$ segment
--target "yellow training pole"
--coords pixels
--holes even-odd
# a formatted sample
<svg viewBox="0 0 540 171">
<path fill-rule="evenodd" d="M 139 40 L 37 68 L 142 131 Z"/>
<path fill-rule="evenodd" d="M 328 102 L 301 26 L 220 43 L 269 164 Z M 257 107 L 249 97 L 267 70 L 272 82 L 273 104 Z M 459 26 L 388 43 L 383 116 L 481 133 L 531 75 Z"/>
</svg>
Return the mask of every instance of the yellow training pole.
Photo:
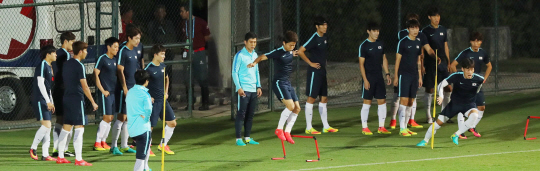
<svg viewBox="0 0 540 171">
<path fill-rule="evenodd" d="M 166 97 L 165 99 L 166 94 L 164 90 L 163 101 L 163 115 L 162 120 L 163 124 L 162 131 L 162 135 L 161 144 L 164 144 L 165 136 L 165 125 L 166 121 L 165 117 L 166 107 Z M 160 147 L 162 148 L 161 153 L 162 151 L 161 160 L 161 171 L 164 171 L 164 164 L 165 166 L 164 159 L 165 154 L 164 149 L 166 147 Z M 163 69 L 163 83 L 164 88 L 163 90 L 167 89 L 166 88 L 165 77 L 166 79 L 164 70 Z"/>
<path fill-rule="evenodd" d="M 438 68 L 438 64 L 437 49 L 436 51 L 435 57 L 436 63 L 435 61 L 436 67 L 435 82 L 434 91 L 434 95 L 433 110 L 432 114 L 434 119 L 436 117 L 436 113 L 437 95 L 437 80 Z M 436 120 L 432 122 L 432 128 L 431 143 L 431 147 L 433 150 L 434 146 L 434 135 L 435 125 L 437 120 Z"/>
</svg>

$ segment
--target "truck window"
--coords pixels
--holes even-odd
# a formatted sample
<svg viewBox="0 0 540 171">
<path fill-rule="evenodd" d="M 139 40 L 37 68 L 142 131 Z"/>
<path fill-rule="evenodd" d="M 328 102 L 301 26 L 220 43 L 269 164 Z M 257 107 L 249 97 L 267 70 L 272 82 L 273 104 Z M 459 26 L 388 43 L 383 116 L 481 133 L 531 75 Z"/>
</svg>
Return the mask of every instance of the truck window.
<svg viewBox="0 0 540 171">
<path fill-rule="evenodd" d="M 72 31 L 72 32 L 79 31 L 81 30 L 79 6 L 79 4 L 68 4 L 64 5 L 55 5 L 54 7 L 54 11 L 55 27 L 57 31 L 57 32 L 61 32 Z"/>
</svg>

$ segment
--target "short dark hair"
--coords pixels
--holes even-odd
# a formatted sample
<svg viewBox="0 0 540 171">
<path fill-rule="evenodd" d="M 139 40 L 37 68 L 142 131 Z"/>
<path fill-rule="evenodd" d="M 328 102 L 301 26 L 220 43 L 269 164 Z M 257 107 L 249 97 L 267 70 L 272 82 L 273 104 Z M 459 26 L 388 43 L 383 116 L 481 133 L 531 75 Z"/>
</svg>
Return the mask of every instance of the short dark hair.
<svg viewBox="0 0 540 171">
<path fill-rule="evenodd" d="M 123 15 L 126 13 L 130 12 L 128 11 L 133 11 L 133 9 L 131 5 L 127 3 L 123 3 L 120 7 L 120 14 Z"/>
<path fill-rule="evenodd" d="M 188 11 L 189 13 L 189 4 L 182 4 L 178 7 L 181 8 L 183 7 L 185 11 Z"/>
<path fill-rule="evenodd" d="M 256 34 L 253 32 L 249 32 L 245 34 L 245 36 L 244 40 L 247 41 L 250 39 L 256 38 L 255 39 L 257 38 L 257 34 Z"/>
<path fill-rule="evenodd" d="M 52 45 L 47 45 L 43 47 L 40 50 L 41 61 L 42 60 L 44 60 L 45 59 L 47 54 L 52 54 L 50 53 L 56 52 L 56 50 L 54 46 Z"/>
<path fill-rule="evenodd" d="M 105 45 L 107 46 L 111 46 L 115 43 L 119 43 L 119 39 L 118 39 L 114 37 L 111 37 L 105 40 Z"/>
<path fill-rule="evenodd" d="M 288 30 L 290 31 L 286 31 L 285 35 L 283 36 L 283 40 L 285 43 L 294 42 L 298 42 L 298 37 L 296 33 L 292 31 Z"/>
<path fill-rule="evenodd" d="M 380 30 L 380 26 L 377 22 L 373 21 L 370 21 L 367 26 L 367 30 L 369 31 L 374 30 Z"/>
<path fill-rule="evenodd" d="M 418 27 L 419 29 L 420 25 L 420 24 L 418 20 L 409 20 L 406 22 L 406 26 L 407 30 L 409 28 Z"/>
<path fill-rule="evenodd" d="M 134 75 L 135 79 L 135 83 L 138 85 L 144 85 L 149 78 L 149 75 L 147 71 L 143 70 L 137 70 Z"/>
<path fill-rule="evenodd" d="M 69 32 L 65 32 L 60 35 L 60 40 L 62 45 L 63 44 L 65 40 L 71 41 L 69 40 L 75 40 L 76 38 L 76 37 L 73 33 L 68 31 Z"/>
<path fill-rule="evenodd" d="M 153 60 L 155 54 L 157 54 L 161 52 L 165 52 L 166 50 L 166 49 L 163 45 L 159 44 L 156 44 L 151 48 L 150 53 L 151 51 L 150 60 Z"/>
<path fill-rule="evenodd" d="M 438 7 L 433 6 L 429 8 L 427 12 L 428 16 L 433 16 L 440 15 L 440 12 Z"/>
<path fill-rule="evenodd" d="M 160 4 L 156 6 L 154 10 L 155 10 L 156 13 L 159 9 L 163 9 L 166 10 L 166 6 L 162 4 Z"/>
<path fill-rule="evenodd" d="M 319 16 L 315 16 L 314 19 L 314 24 L 315 26 L 320 25 L 324 25 L 325 23 L 327 24 L 328 22 L 324 16 L 323 16 L 317 15 Z"/>
<path fill-rule="evenodd" d="M 482 41 L 483 39 L 483 35 L 479 32 L 476 31 L 474 32 L 470 35 L 470 41 L 474 41 L 477 40 Z"/>
<path fill-rule="evenodd" d="M 85 50 L 83 49 L 87 49 L 88 45 L 87 43 L 80 41 L 76 41 L 78 42 L 74 42 L 73 45 L 73 51 L 74 55 L 78 55 L 80 51 Z"/>
<path fill-rule="evenodd" d="M 474 68 L 474 60 L 473 60 L 469 58 L 465 58 L 460 61 L 458 62 L 460 62 L 460 66 L 463 68 L 467 68 L 466 69 L 470 68 Z"/>
<path fill-rule="evenodd" d="M 417 21 L 419 19 L 419 15 L 415 13 L 408 13 L 406 16 L 406 20 L 416 19 Z"/>
<path fill-rule="evenodd" d="M 127 25 L 126 26 L 126 34 L 127 38 L 132 38 L 140 34 L 141 35 L 142 35 L 142 31 L 135 25 L 133 24 L 129 24 Z"/>
</svg>

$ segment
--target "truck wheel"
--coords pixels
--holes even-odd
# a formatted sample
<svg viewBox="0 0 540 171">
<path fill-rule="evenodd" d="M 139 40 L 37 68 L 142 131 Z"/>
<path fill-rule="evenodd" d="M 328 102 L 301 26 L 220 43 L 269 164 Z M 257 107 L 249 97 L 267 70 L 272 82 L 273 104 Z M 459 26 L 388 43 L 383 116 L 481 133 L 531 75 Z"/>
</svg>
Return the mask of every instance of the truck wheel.
<svg viewBox="0 0 540 171">
<path fill-rule="evenodd" d="M 31 107 L 29 101 L 29 96 L 24 90 L 23 86 L 20 80 L 15 78 L 8 77 L 0 80 L 0 119 L 5 120 L 15 120 L 24 119 L 27 114 L 27 110 Z"/>
</svg>

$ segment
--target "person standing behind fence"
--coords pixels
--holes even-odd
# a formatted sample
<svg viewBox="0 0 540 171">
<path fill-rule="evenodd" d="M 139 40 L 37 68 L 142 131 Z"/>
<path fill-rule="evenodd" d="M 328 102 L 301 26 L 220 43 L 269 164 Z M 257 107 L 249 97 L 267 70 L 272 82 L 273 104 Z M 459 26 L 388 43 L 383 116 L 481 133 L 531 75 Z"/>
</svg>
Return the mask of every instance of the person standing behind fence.
<svg viewBox="0 0 540 171">
<path fill-rule="evenodd" d="M 201 88 L 201 94 L 202 106 L 199 107 L 199 110 L 209 110 L 209 101 L 208 74 L 208 68 L 207 57 L 205 47 L 206 43 L 210 38 L 210 31 L 208 27 L 207 22 L 200 18 L 192 15 L 187 5 L 181 5 L 180 8 L 180 15 L 184 21 L 180 23 L 180 27 L 182 32 L 179 34 L 182 40 L 189 40 L 190 35 L 193 41 L 192 69 L 193 69 L 192 73 L 195 79 L 199 84 Z M 186 81 L 186 97 L 188 96 L 189 84 L 189 74 L 188 70 L 184 71 L 187 76 L 185 77 Z M 190 15 L 192 16 L 192 28 L 188 28 L 189 26 L 188 20 Z M 193 98 L 194 97 L 189 97 L 186 99 Z"/>
<path fill-rule="evenodd" d="M 238 93 L 238 97 L 237 114 L 235 123 L 236 145 L 241 146 L 245 146 L 246 144 L 260 144 L 250 137 L 254 114 L 257 104 L 257 98 L 262 95 L 258 65 L 252 68 L 247 68 L 248 65 L 258 57 L 254 49 L 255 49 L 257 42 L 257 35 L 252 32 L 247 32 L 244 41 L 245 46 L 242 50 L 238 52 L 234 58 L 232 73 L 232 77 Z M 244 126 L 244 138 L 246 143 L 241 139 L 242 126 Z"/>
<path fill-rule="evenodd" d="M 123 42 L 128 40 L 126 35 L 127 25 L 133 23 L 132 19 L 133 17 L 134 12 L 133 9 L 130 4 L 124 3 L 122 3 L 120 7 L 120 11 L 122 27 L 122 33 L 119 33 L 119 42 Z"/>
<path fill-rule="evenodd" d="M 41 141 L 42 143 L 42 161 L 56 161 L 56 159 L 51 157 L 48 152 L 50 145 L 51 121 L 52 115 L 55 111 L 55 107 L 53 101 L 52 92 L 51 90 L 53 82 L 53 74 L 51 66 L 51 63 L 56 60 L 56 54 L 54 46 L 49 45 L 44 47 L 40 51 L 40 56 L 42 61 L 39 65 L 35 67 L 34 78 L 32 86 L 32 103 L 33 111 L 35 115 L 37 120 L 41 122 L 41 126 L 36 133 L 32 144 L 29 152 L 32 159 L 38 160 L 38 157 L 36 153 L 37 147 Z"/>
<path fill-rule="evenodd" d="M 54 79 L 53 98 L 56 109 L 55 113 L 56 115 L 56 123 L 54 127 L 53 136 L 53 157 L 58 157 L 58 138 L 61 132 L 64 122 L 63 124 L 64 119 L 63 118 L 64 114 L 63 107 L 63 101 L 65 88 L 63 78 L 63 64 L 73 56 L 68 52 L 73 50 L 72 45 L 77 37 L 71 32 L 65 32 L 60 35 L 60 40 L 62 43 L 61 48 L 56 51 L 57 56 L 57 60 L 54 62 L 52 64 L 54 75 Z M 69 157 L 73 157 L 74 153 L 68 150 L 69 145 L 69 141 L 66 141 L 66 145 L 64 154 Z M 68 135 L 68 139 L 71 139 L 72 133 L 72 129 Z"/>
</svg>

